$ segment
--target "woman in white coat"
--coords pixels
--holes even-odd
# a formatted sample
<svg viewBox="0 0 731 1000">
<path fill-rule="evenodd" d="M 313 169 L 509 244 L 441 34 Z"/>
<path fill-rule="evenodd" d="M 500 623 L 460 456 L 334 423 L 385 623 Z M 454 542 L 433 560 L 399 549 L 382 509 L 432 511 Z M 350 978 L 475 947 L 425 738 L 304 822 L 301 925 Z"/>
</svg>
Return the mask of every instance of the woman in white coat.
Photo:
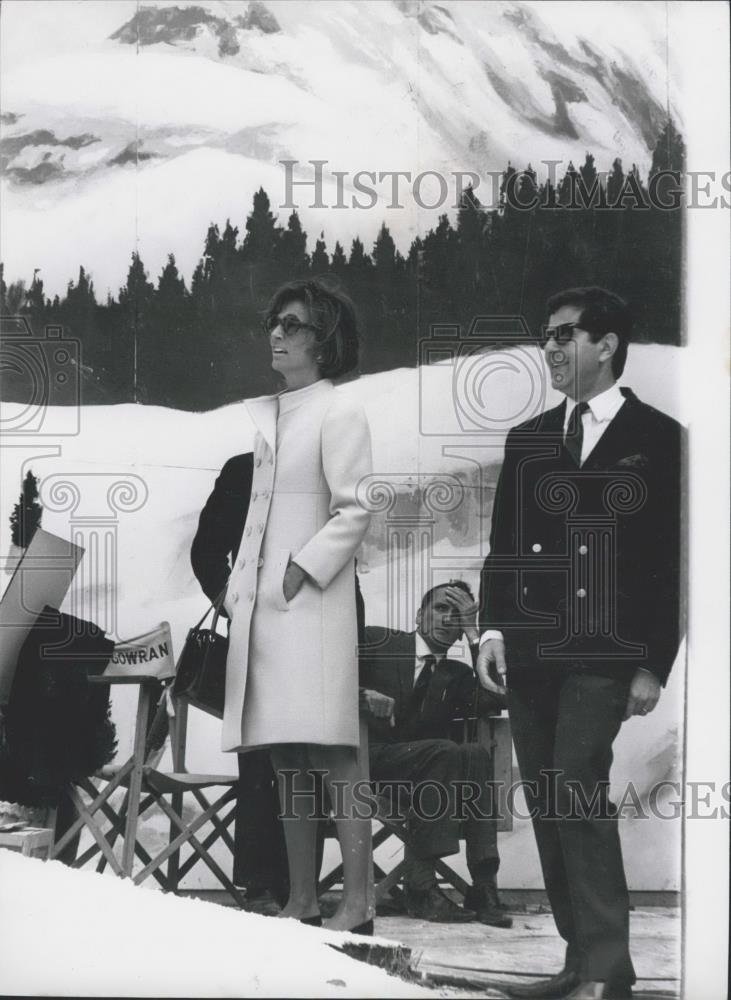
<svg viewBox="0 0 731 1000">
<path fill-rule="evenodd" d="M 370 822 L 352 815 L 352 787 L 358 776 L 356 755 L 359 742 L 357 652 L 354 558 L 368 527 L 369 515 L 358 501 L 358 483 L 371 472 L 370 434 L 364 410 L 333 386 L 332 380 L 354 369 L 358 361 L 358 332 L 353 304 L 340 289 L 321 280 L 291 282 L 274 294 L 265 323 L 272 353 L 272 366 L 287 384 L 284 392 L 246 402 L 256 429 L 251 500 L 240 550 L 231 574 L 225 604 L 231 619 L 222 748 L 235 752 L 269 746 L 280 783 L 289 868 L 290 897 L 281 915 L 320 924 L 315 868 L 316 828 L 314 795 L 291 794 L 313 789 L 308 769 L 322 771 L 333 801 L 341 805 L 343 787 L 347 798 L 336 819 L 344 866 L 344 890 L 340 907 L 327 925 L 333 929 L 372 932 L 369 905 Z"/>
</svg>

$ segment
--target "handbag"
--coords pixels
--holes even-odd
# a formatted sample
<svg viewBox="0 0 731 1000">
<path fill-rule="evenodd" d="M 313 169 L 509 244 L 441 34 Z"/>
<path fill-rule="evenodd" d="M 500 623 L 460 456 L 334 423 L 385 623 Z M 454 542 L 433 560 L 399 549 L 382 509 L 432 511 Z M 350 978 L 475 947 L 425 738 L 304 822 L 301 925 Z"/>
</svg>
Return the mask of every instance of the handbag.
<svg viewBox="0 0 731 1000">
<path fill-rule="evenodd" d="M 226 590 L 225 588 L 197 624 L 189 630 L 176 669 L 176 674 L 172 690 L 173 697 L 182 699 L 194 706 L 222 720 L 224 707 L 226 664 L 229 641 L 228 637 L 218 633 L 216 629 Z M 203 623 L 212 610 L 214 613 L 211 628 L 203 628 Z"/>
</svg>

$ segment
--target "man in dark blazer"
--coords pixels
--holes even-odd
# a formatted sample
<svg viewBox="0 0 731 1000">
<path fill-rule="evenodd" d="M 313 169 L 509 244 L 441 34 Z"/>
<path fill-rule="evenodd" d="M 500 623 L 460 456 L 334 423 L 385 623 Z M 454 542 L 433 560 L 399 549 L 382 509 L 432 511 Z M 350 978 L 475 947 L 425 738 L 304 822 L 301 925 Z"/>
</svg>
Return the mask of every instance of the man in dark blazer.
<svg viewBox="0 0 731 1000">
<path fill-rule="evenodd" d="M 235 821 L 234 882 L 237 886 L 246 886 L 251 897 L 267 888 L 282 904 L 288 897 L 288 866 L 276 784 L 268 750 L 257 750 L 238 755 L 239 781 Z M 254 463 L 253 452 L 232 457 L 226 462 L 200 515 L 198 527 L 191 549 L 191 562 L 194 573 L 208 599 L 215 602 L 225 588 L 241 543 L 251 495 Z M 362 636 L 364 625 L 364 606 L 356 574 L 356 607 L 359 640 Z M 322 842 L 317 849 L 321 857 Z M 220 613 L 227 616 L 223 606 Z"/>
<path fill-rule="evenodd" d="M 489 554 L 482 570 L 480 621 L 483 631 L 476 670 L 487 690 L 507 690 L 512 733 L 534 827 L 546 888 L 557 927 L 567 946 L 564 969 L 549 980 L 511 990 L 518 997 L 622 998 L 630 996 L 635 977 L 629 951 L 629 903 L 615 810 L 607 795 L 613 743 L 624 719 L 653 711 L 675 658 L 680 642 L 680 514 L 681 426 L 615 383 L 624 368 L 631 323 L 628 307 L 618 296 L 597 287 L 565 290 L 549 300 L 542 342 L 553 385 L 568 397 L 561 405 L 509 431 L 494 504 Z M 488 673 L 496 668 L 502 683 L 497 686 Z"/>
<path fill-rule="evenodd" d="M 489 786 L 491 775 L 489 750 L 475 743 L 457 743 L 451 737 L 453 719 L 500 713 L 504 700 L 480 688 L 471 665 L 446 657 L 450 648 L 464 634 L 475 652 L 479 638 L 476 626 L 477 603 L 464 581 L 454 581 L 428 590 L 417 613 L 415 633 L 406 633 L 368 626 L 360 656 L 361 703 L 368 718 L 370 777 L 377 782 L 403 781 L 411 785 L 408 822 L 411 841 L 406 851 L 407 869 L 405 895 L 408 914 L 431 921 L 454 922 L 477 919 L 494 926 L 510 927 L 513 921 L 505 915 L 498 898 L 496 880 L 499 863 L 496 826 Z M 460 812 L 465 814 L 464 830 L 468 866 L 473 882 L 462 909 L 438 889 L 433 860 L 459 852 Z M 472 790 L 467 793 L 464 783 L 471 782 Z M 472 809 L 460 805 L 471 800 Z"/>
</svg>

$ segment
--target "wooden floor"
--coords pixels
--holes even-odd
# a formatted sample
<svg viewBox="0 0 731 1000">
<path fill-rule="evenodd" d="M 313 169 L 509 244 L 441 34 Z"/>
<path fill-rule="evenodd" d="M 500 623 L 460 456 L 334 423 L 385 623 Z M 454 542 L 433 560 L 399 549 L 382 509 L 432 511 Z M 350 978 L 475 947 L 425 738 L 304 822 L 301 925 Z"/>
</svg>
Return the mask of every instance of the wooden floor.
<svg viewBox="0 0 731 1000">
<path fill-rule="evenodd" d="M 558 971 L 563 963 L 564 945 L 556 932 L 552 917 L 544 905 L 528 902 L 512 903 L 509 894 L 505 894 L 514 926 L 506 931 L 477 923 L 461 924 L 438 924 L 410 918 L 406 915 L 379 910 L 375 923 L 377 937 L 391 939 L 411 950 L 411 970 L 418 976 L 424 974 L 426 985 L 433 985 L 443 996 L 497 998 L 507 996 L 503 987 L 521 982 L 527 983 Z M 633 994 L 639 998 L 677 998 L 680 993 L 681 912 L 678 907 L 636 906 L 631 913 L 632 954 L 638 980 Z M 252 911 L 273 914 L 278 908 L 268 899 L 251 902 Z M 339 893 L 326 893 L 322 903 L 323 915 L 335 909 Z M 231 902 L 224 893 L 208 892 L 194 894 L 224 904 Z"/>
</svg>

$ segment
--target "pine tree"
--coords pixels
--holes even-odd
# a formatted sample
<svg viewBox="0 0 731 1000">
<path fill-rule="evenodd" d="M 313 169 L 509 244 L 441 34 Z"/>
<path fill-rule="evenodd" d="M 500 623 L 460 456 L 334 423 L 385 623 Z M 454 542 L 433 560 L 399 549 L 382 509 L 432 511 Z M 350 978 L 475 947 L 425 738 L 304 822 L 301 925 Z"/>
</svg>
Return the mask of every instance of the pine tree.
<svg viewBox="0 0 731 1000">
<path fill-rule="evenodd" d="M 127 343 L 127 360 L 122 355 L 121 362 L 131 373 L 131 394 L 133 402 L 138 402 L 141 398 L 145 403 L 149 398 L 148 376 L 152 356 L 154 352 L 150 339 L 152 335 L 149 325 L 150 313 L 154 298 L 154 287 L 149 280 L 139 254 L 136 250 L 132 255 L 132 259 L 125 286 L 120 289 L 119 301 Z"/>
<path fill-rule="evenodd" d="M 281 231 L 276 225 L 276 218 L 270 210 L 270 200 L 262 186 L 254 195 L 252 211 L 246 219 L 246 233 L 241 251 L 242 259 L 250 263 L 267 263 L 273 260 Z"/>
<path fill-rule="evenodd" d="M 29 310 L 36 319 L 42 321 L 45 308 L 45 301 L 43 291 L 43 281 L 37 277 L 39 270 L 35 270 L 30 288 L 27 295 L 27 305 Z"/>
<path fill-rule="evenodd" d="M 371 261 L 364 251 L 364 246 L 361 240 L 357 236 L 352 241 L 348 264 L 350 270 L 354 272 L 362 272 L 371 267 Z"/>
<path fill-rule="evenodd" d="M 28 546 L 36 530 L 40 526 L 43 509 L 38 500 L 38 480 L 29 469 L 26 475 L 18 502 L 15 506 L 10 518 L 11 534 L 11 539 L 14 545 L 24 549 Z"/>
<path fill-rule="evenodd" d="M 671 118 L 668 118 L 661 131 L 654 149 L 650 171 L 650 175 L 663 171 L 670 171 L 679 176 L 685 171 L 685 144 L 682 137 L 678 131 Z"/>
<path fill-rule="evenodd" d="M 314 275 L 325 273 L 329 268 L 329 259 L 324 238 L 324 232 L 321 232 L 320 237 L 316 242 L 314 251 L 311 260 L 311 270 Z"/>
<path fill-rule="evenodd" d="M 331 269 L 335 274 L 342 275 L 345 273 L 347 266 L 347 262 L 343 248 L 339 241 L 336 242 L 331 261 Z"/>
<path fill-rule="evenodd" d="M 6 309 L 7 291 L 7 286 L 4 279 L 4 263 L 0 262 L 0 313 L 4 314 Z"/>
<path fill-rule="evenodd" d="M 287 228 L 283 230 L 276 246 L 276 259 L 288 275 L 293 276 L 301 274 L 306 268 L 308 263 L 306 249 L 307 235 L 302 229 L 301 223 L 297 212 L 293 211 L 288 220 Z"/>
<path fill-rule="evenodd" d="M 381 227 L 374 244 L 372 258 L 377 273 L 381 278 L 390 279 L 394 271 L 396 250 L 394 241 L 384 221 Z"/>
</svg>

